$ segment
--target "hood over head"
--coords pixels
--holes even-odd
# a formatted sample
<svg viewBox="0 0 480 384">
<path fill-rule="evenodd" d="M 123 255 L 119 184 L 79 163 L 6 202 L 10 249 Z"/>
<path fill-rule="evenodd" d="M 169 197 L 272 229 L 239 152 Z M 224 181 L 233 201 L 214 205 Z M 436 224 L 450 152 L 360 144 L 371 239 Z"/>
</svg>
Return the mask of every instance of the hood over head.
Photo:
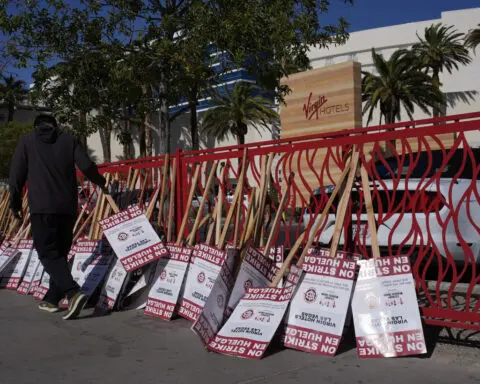
<svg viewBox="0 0 480 384">
<path fill-rule="evenodd" d="M 54 117 L 49 115 L 41 115 L 36 118 L 34 123 L 35 133 L 36 138 L 41 141 L 47 143 L 53 143 L 56 141 L 59 134 L 58 130 L 58 126 L 56 121 Z"/>
</svg>

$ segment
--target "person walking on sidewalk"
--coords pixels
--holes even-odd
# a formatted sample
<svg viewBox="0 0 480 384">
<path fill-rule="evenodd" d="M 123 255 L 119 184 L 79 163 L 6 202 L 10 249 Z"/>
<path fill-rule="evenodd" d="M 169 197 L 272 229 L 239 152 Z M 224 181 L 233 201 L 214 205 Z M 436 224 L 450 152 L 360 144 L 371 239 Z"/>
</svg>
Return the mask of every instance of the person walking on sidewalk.
<svg viewBox="0 0 480 384">
<path fill-rule="evenodd" d="M 26 181 L 28 185 L 28 196 L 31 227 L 34 245 L 44 269 L 50 276 L 50 287 L 44 299 L 39 305 L 40 309 L 49 312 L 57 312 L 59 303 L 65 296 L 69 301 L 68 310 L 63 319 L 72 319 L 77 317 L 89 299 L 74 280 L 68 265 L 67 256 L 73 242 L 73 230 L 78 210 L 77 182 L 75 164 L 91 182 L 102 188 L 104 192 L 108 193 L 107 181 L 100 173 L 85 151 L 71 135 L 60 130 L 54 117 L 49 115 L 39 115 L 34 122 L 34 131 L 21 137 L 12 160 L 9 177 L 10 207 L 15 217 L 21 220 L 22 192 Z"/>
</svg>

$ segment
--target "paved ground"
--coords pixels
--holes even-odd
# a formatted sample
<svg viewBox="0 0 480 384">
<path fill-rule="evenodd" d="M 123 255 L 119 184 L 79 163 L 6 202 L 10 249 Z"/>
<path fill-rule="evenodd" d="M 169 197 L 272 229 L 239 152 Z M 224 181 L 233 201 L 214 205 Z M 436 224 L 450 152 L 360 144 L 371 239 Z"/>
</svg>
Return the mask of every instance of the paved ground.
<svg viewBox="0 0 480 384">
<path fill-rule="evenodd" d="M 37 310 L 33 298 L 21 296 L 13 292 L 0 291 L 0 384 L 23 383 L 47 384 L 66 383 L 70 384 L 177 383 L 207 383 L 211 384 L 246 383 L 282 383 L 314 382 L 338 384 L 413 383 L 429 384 L 454 383 L 480 383 L 480 349 L 437 344 L 428 358 L 410 358 L 367 360 L 360 360 L 352 348 L 332 359 L 289 350 L 283 350 L 272 354 L 259 361 L 245 360 L 206 352 L 189 328 L 189 323 L 179 319 L 168 323 L 147 318 L 139 311 L 122 312 L 103 317 L 92 317 L 90 311 L 85 311 L 85 317 L 75 321 L 63 321 L 60 314 L 47 314 Z"/>
</svg>

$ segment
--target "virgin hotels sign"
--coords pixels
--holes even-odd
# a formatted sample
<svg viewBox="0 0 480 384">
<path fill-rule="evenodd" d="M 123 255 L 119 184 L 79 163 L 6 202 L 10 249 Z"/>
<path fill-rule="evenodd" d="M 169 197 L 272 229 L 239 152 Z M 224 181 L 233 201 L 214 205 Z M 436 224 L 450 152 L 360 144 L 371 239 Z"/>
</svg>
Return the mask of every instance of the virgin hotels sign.
<svg viewBox="0 0 480 384">
<path fill-rule="evenodd" d="M 352 105 L 348 102 L 341 104 L 328 105 L 328 100 L 325 95 L 318 96 L 317 98 L 312 98 L 314 92 L 310 92 L 310 93 L 306 102 L 303 106 L 303 111 L 305 114 L 305 120 L 311 120 L 313 119 L 318 120 L 322 116 L 334 114 L 344 113 L 348 113 Z"/>
<path fill-rule="evenodd" d="M 298 73 L 282 79 L 282 84 L 288 85 L 291 91 L 285 98 L 285 105 L 280 106 L 281 128 L 281 137 L 286 138 L 361 127 L 362 114 L 361 109 L 361 67 L 359 63 L 351 62 L 344 63 Z"/>
</svg>

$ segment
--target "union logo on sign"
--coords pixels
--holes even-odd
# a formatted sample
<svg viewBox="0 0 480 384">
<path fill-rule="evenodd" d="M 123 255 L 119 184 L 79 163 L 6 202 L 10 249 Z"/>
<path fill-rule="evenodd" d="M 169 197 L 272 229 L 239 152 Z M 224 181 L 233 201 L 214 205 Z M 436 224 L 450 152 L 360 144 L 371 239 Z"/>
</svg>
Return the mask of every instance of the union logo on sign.
<svg viewBox="0 0 480 384">
<path fill-rule="evenodd" d="M 374 309 L 378 307 L 380 303 L 380 299 L 374 293 L 370 292 L 369 292 L 365 295 L 364 300 L 369 309 Z"/>
<path fill-rule="evenodd" d="M 119 241 L 124 241 L 128 239 L 128 234 L 124 232 L 120 232 L 117 237 Z"/>
<path fill-rule="evenodd" d="M 317 296 L 316 290 L 313 288 L 311 288 L 307 290 L 304 295 L 304 300 L 308 303 L 312 303 L 316 300 Z"/>
<path fill-rule="evenodd" d="M 241 315 L 242 319 L 246 320 L 252 317 L 254 313 L 253 310 L 249 309 L 250 310 L 247 310 Z"/>
<path fill-rule="evenodd" d="M 160 273 L 160 278 L 161 280 L 165 280 L 167 276 L 167 274 L 165 270 L 162 270 L 161 275 Z"/>
<path fill-rule="evenodd" d="M 200 272 L 197 277 L 197 281 L 200 283 L 203 283 L 205 280 L 205 274 L 202 272 Z"/>
</svg>

